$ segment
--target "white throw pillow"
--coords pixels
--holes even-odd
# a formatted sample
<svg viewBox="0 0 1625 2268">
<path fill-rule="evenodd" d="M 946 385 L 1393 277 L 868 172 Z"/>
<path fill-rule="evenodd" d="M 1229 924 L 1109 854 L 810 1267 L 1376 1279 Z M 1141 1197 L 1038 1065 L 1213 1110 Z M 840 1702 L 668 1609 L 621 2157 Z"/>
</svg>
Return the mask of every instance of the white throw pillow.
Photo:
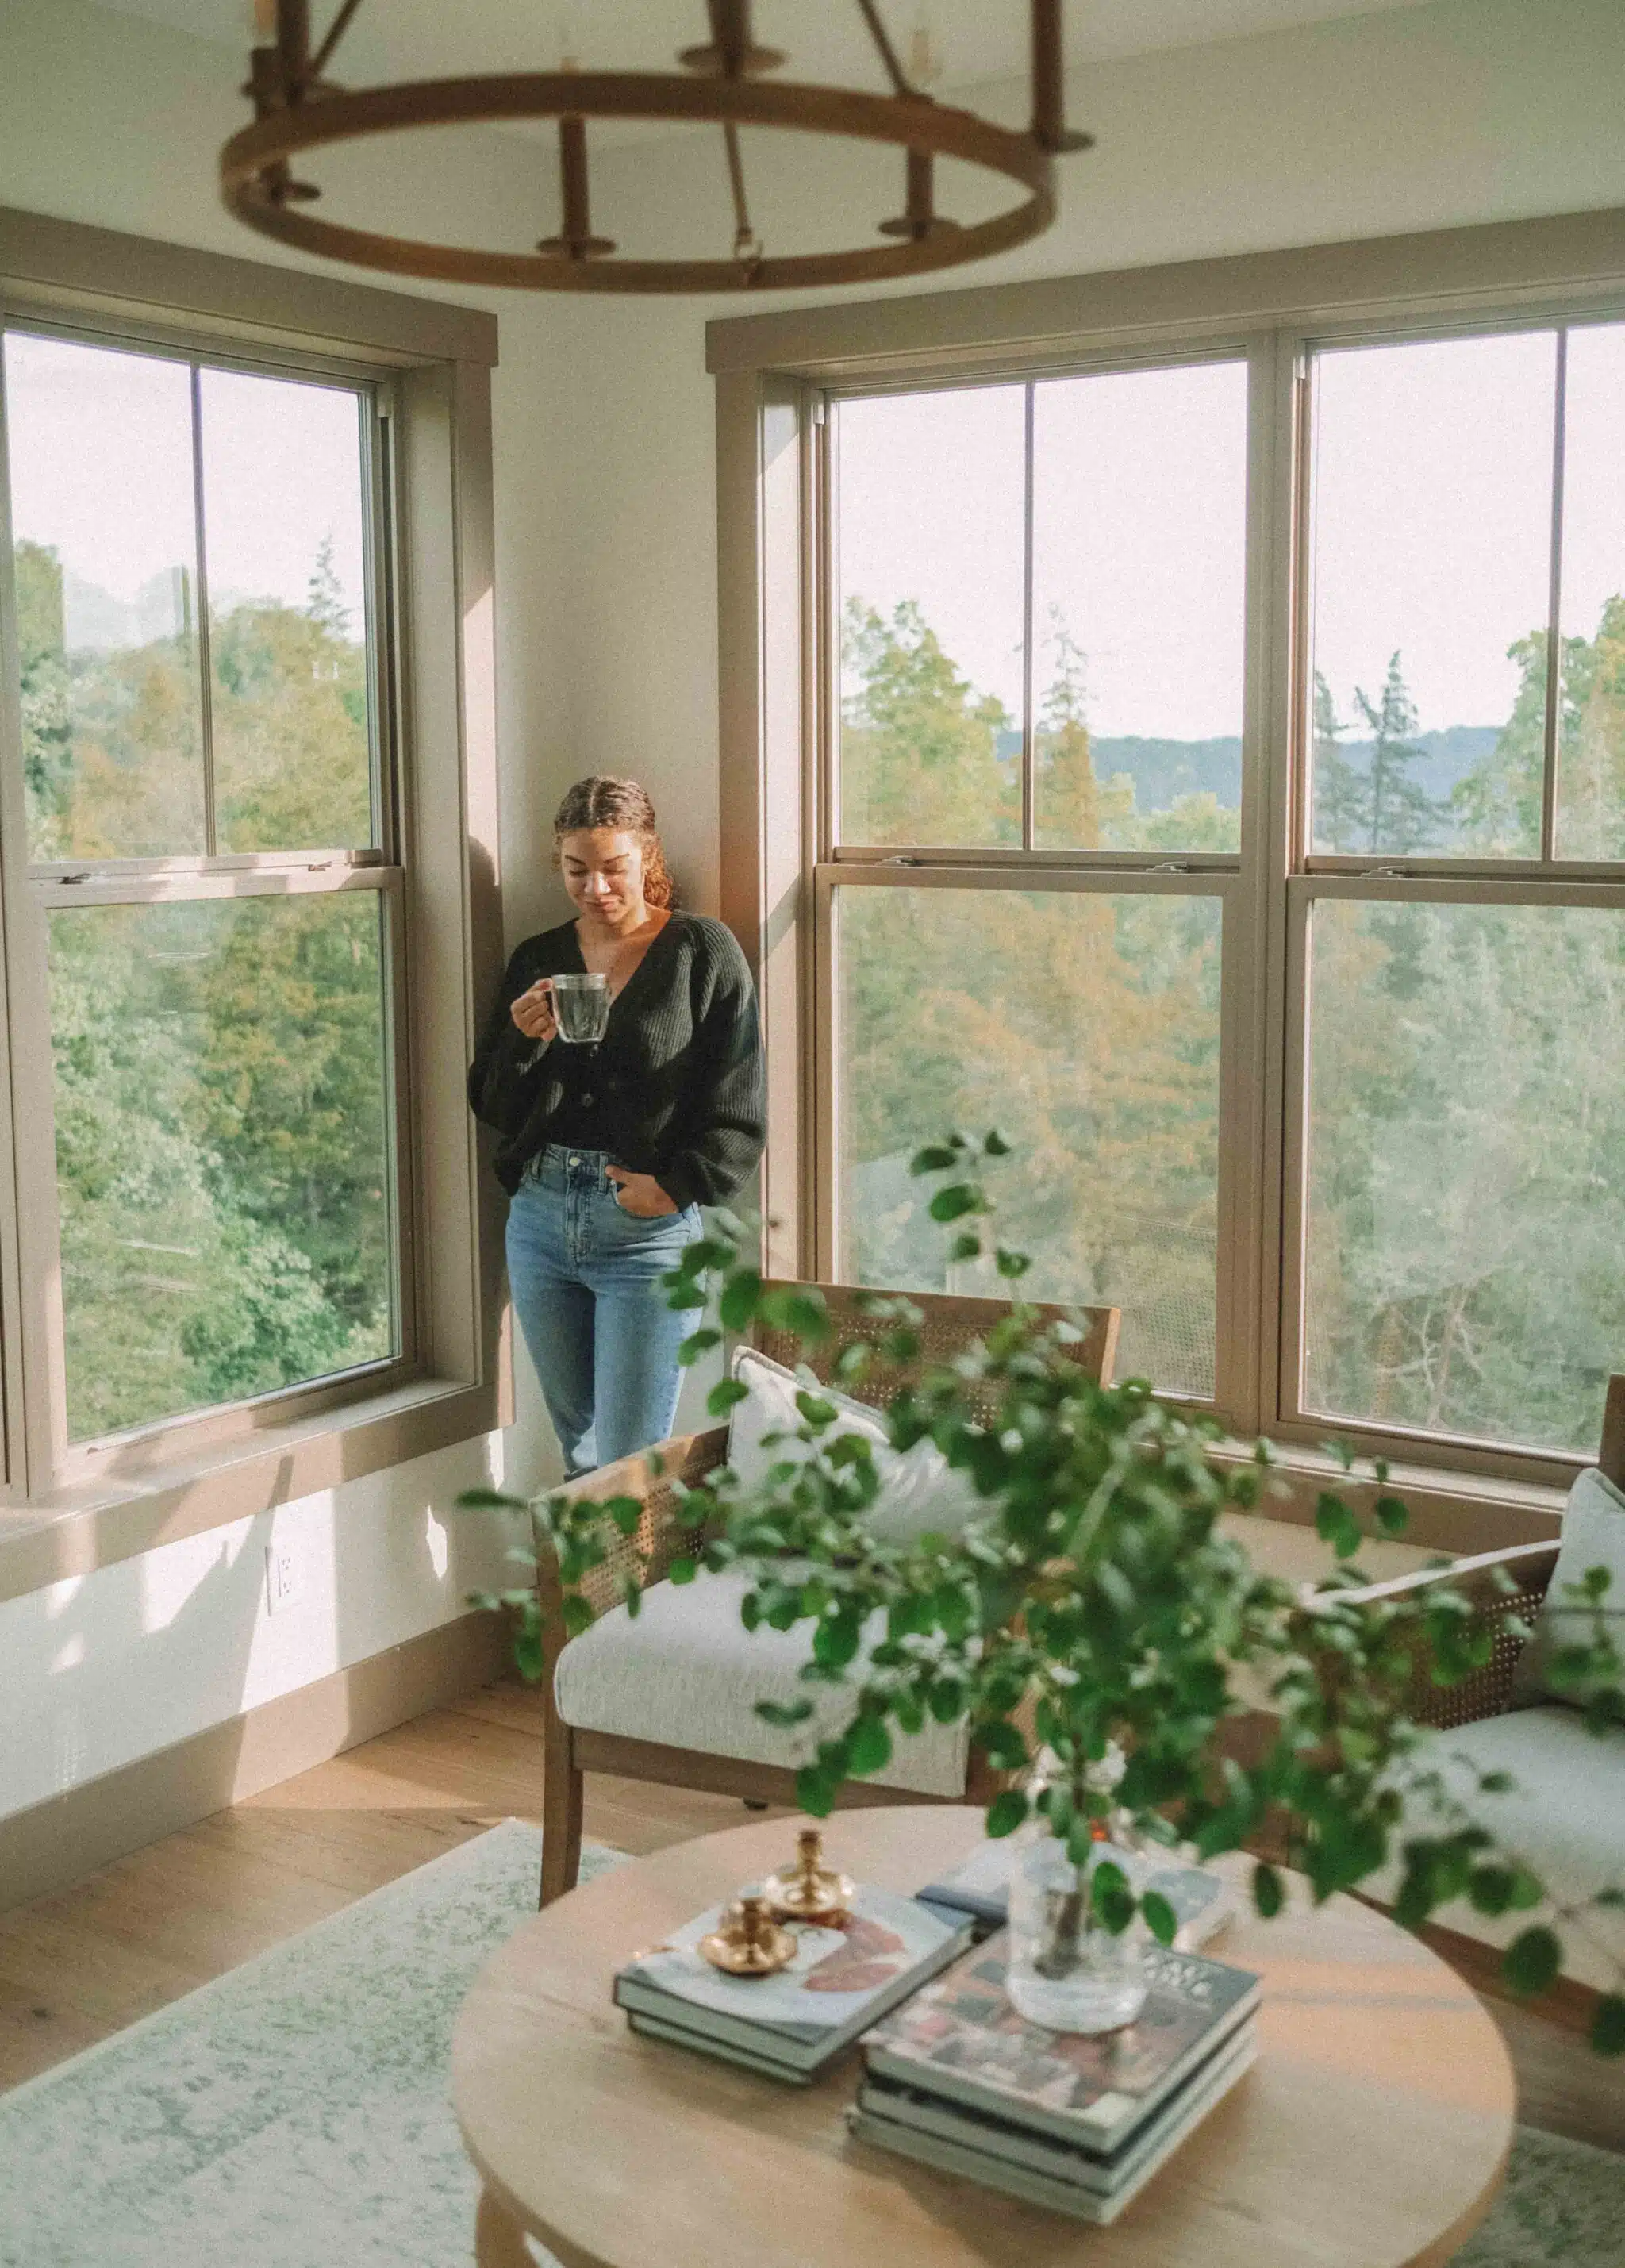
<svg viewBox="0 0 1625 2268">
<path fill-rule="evenodd" d="M 1584 1702 L 1585 1693 L 1551 1683 L 1547 1667 L 1553 1652 L 1565 1645 L 1589 1644 L 1594 1632 L 1592 1615 L 1569 1600 L 1566 1588 L 1579 1583 L 1592 1567 L 1607 1566 L 1613 1579 L 1603 1604 L 1616 1613 L 1625 1609 L 1625 1496 L 1593 1466 L 1583 1471 L 1572 1485 L 1564 1511 L 1558 1559 L 1544 1603 L 1535 1621 L 1533 1636 L 1517 1667 L 1511 1697 L 1514 1706 L 1550 1699 L 1576 1705 Z"/>
<path fill-rule="evenodd" d="M 989 1508 L 979 1498 L 967 1476 L 953 1470 L 933 1442 L 923 1439 L 901 1454 L 891 1446 L 883 1417 L 877 1410 L 820 1382 L 799 1381 L 793 1373 L 748 1347 L 740 1347 L 732 1359 L 732 1376 L 749 1390 L 730 1414 L 728 1462 L 746 1485 L 758 1485 L 775 1463 L 802 1461 L 812 1453 L 809 1445 L 793 1437 L 804 1422 L 795 1401 L 799 1391 L 815 1391 L 837 1411 L 837 1431 L 860 1432 L 874 1445 L 874 1461 L 880 1484 L 867 1522 L 877 1540 L 908 1543 L 926 1532 L 952 1533 Z M 790 1437 L 769 1445 L 765 1437 L 776 1432 Z"/>
</svg>

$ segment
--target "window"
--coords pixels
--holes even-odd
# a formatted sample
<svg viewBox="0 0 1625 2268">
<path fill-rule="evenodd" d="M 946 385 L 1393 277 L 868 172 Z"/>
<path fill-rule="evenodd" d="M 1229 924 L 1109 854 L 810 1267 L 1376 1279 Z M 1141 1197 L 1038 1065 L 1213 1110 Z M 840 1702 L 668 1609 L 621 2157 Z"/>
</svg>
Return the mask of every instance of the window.
<svg viewBox="0 0 1625 2268">
<path fill-rule="evenodd" d="M 994 1289 L 989 1263 L 956 1262 L 907 1169 L 912 1149 L 947 1126 L 1003 1128 L 1016 1151 L 993 1180 L 1003 1239 L 1032 1255 L 1036 1294 L 1123 1307 L 1122 1366 L 1250 1430 L 1551 1481 L 1596 1449 L 1607 1376 L 1625 1366 L 1625 1299 L 1614 1263 L 1625 1227 L 1625 326 L 1617 306 L 1555 317 L 1499 313 L 1384 331 L 1371 319 L 1088 354 L 1026 374 L 954 377 L 934 336 L 929 379 L 807 380 L 807 567 L 827 687 L 814 670 L 811 1002 L 818 1071 L 802 1156 L 813 1229 L 805 1263 L 867 1285 Z"/>
<path fill-rule="evenodd" d="M 1308 1414 L 1459 1441 L 1594 1454 L 1608 1373 L 1625 1366 L 1625 1298 L 1609 1258 L 1625 1223 L 1625 869 L 1599 881 L 1625 853 L 1625 324 L 1599 323 L 1318 350 L 1307 369 L 1312 444 L 1304 552 L 1313 593 L 1305 720 L 1313 852 L 1292 887 L 1291 945 L 1302 972 L 1303 1109 L 1287 1355 L 1292 1406 Z"/>
<path fill-rule="evenodd" d="M 4 332 L 4 401 L 26 844 L 13 847 L 11 872 L 38 917 L 41 996 L 11 1035 L 20 1126 L 50 1229 L 35 1223 L 62 1454 L 188 1415 L 399 1366 L 413 1350 L 401 1258 L 403 1192 L 396 1056 L 404 894 L 394 848 L 393 727 L 386 668 L 381 406 L 375 386 L 241 366 L 10 322 Z"/>
<path fill-rule="evenodd" d="M 1171 1392 L 1211 1401 L 1217 1352 L 1221 992 L 1227 914 L 1239 839 L 1246 575 L 1247 364 L 1231 358 L 939 392 L 842 400 L 834 406 L 840 654 L 839 810 L 822 895 L 830 932 L 831 1248 L 846 1279 L 894 1287 L 991 1288 L 990 1263 L 955 1264 L 907 1168 L 914 1148 L 945 1126 L 1000 1124 L 1018 1153 L 1004 1190 L 1003 1234 L 1033 1256 L 1036 1295 L 1121 1305 L 1125 1362 Z"/>
</svg>

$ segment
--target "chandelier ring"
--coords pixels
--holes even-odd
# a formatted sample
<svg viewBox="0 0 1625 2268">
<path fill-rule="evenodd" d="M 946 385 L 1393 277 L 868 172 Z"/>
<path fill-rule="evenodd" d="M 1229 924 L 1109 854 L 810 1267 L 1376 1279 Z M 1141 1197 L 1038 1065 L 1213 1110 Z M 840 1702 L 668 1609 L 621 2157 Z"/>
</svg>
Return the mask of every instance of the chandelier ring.
<svg viewBox="0 0 1625 2268">
<path fill-rule="evenodd" d="M 857 90 L 753 78 L 705 79 L 652 73 L 571 71 L 493 75 L 341 91 L 317 84 L 295 103 L 271 110 L 231 138 L 220 152 L 223 201 L 248 226 L 286 245 L 369 268 L 441 282 L 536 290 L 700 292 L 782 290 L 882 280 L 945 268 L 1010 249 L 1043 232 L 1055 214 L 1052 150 L 1030 132 L 1011 129 L 926 97 L 881 96 Z M 1029 194 L 1001 213 L 963 225 L 936 219 L 925 232 L 881 246 L 746 259 L 638 260 L 555 253 L 507 254 L 386 235 L 319 217 L 288 195 L 288 161 L 312 150 L 401 130 L 526 119 L 636 119 L 801 131 L 897 147 L 919 156 L 951 158 L 1011 180 Z"/>
</svg>

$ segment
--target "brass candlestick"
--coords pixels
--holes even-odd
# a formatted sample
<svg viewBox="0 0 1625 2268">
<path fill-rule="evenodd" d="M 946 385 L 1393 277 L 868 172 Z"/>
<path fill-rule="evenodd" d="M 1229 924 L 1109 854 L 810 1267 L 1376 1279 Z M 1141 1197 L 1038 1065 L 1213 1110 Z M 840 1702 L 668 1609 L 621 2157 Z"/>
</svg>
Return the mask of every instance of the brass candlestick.
<svg viewBox="0 0 1625 2268">
<path fill-rule="evenodd" d="M 775 1922 L 762 1895 L 746 1893 L 724 1912 L 717 1930 L 701 1940 L 698 1950 L 711 1965 L 726 1974 L 742 1977 L 765 1977 L 779 1972 L 794 1959 L 798 1948 L 794 1937 Z"/>
<path fill-rule="evenodd" d="M 798 1860 L 770 1877 L 763 1887 L 768 1905 L 776 1919 L 838 1927 L 848 1922 L 857 1887 L 848 1876 L 822 1864 L 821 1834 L 814 1828 L 799 1830 Z"/>
</svg>

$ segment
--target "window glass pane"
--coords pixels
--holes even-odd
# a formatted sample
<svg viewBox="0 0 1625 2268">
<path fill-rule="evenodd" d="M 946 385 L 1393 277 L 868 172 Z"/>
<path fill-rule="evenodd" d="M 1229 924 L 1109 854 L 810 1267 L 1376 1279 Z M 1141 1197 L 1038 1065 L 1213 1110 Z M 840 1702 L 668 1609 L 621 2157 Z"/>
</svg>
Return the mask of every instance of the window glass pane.
<svg viewBox="0 0 1625 2268">
<path fill-rule="evenodd" d="M 311 1380 L 382 1358 L 393 1351 L 382 898 L 354 892 L 77 909 L 50 915 L 49 944 L 70 1437 L 79 1440 Z"/>
<path fill-rule="evenodd" d="M 1021 842 L 1026 389 L 1010 386 L 842 402 L 839 408 L 838 586 L 841 654 L 841 839 L 856 844 L 1017 845 Z"/>
<path fill-rule="evenodd" d="M 1037 1298 L 1123 1307 L 1120 1375 L 1146 1375 L 1168 1390 L 1210 1397 L 1214 1369 L 1221 902 L 1210 896 L 870 887 L 838 891 L 838 1143 L 842 1279 L 883 1287 L 999 1292 L 999 1278 L 945 1263 L 948 1236 L 926 1214 L 930 1188 L 908 1171 L 913 1150 L 951 1128 L 1002 1128 L 1017 1147 L 1012 1159 L 988 1169 L 999 1240 L 1033 1257 L 1025 1285 Z"/>
<path fill-rule="evenodd" d="M 1315 359 L 1311 712 L 1312 847 L 1324 852 L 1540 855 L 1556 335 L 1542 333 L 1324 352 Z"/>
<path fill-rule="evenodd" d="M 1035 388 L 1033 611 L 1037 841 L 1041 847 L 1232 850 L 1239 848 L 1246 588 L 1246 368 L 1236 363 L 1078 377 Z"/>
<path fill-rule="evenodd" d="M 1616 911 L 1556 907 L 1320 901 L 1312 909 L 1305 1377 L 1307 1406 L 1319 1412 L 1443 1434 L 1596 1453 L 1607 1375 L 1625 1359 L 1625 1286 L 1617 1259 L 1625 1240 L 1625 917 Z"/>
<path fill-rule="evenodd" d="M 173 362 L 9 331 L 4 344 L 6 432 L 18 588 L 29 856 L 35 860 L 200 854 L 205 847 L 200 689 L 195 634 L 195 510 L 188 368 Z"/>
<path fill-rule="evenodd" d="M 1558 857 L 1589 860 L 1625 858 L 1625 324 L 1573 329 L 1568 342 L 1562 585 L 1562 699 L 1557 777 L 1556 850 Z"/>
<path fill-rule="evenodd" d="M 361 402 L 354 391 L 210 369 L 200 374 L 217 842 L 222 852 L 367 845 L 374 840 L 371 772 Z"/>
</svg>

